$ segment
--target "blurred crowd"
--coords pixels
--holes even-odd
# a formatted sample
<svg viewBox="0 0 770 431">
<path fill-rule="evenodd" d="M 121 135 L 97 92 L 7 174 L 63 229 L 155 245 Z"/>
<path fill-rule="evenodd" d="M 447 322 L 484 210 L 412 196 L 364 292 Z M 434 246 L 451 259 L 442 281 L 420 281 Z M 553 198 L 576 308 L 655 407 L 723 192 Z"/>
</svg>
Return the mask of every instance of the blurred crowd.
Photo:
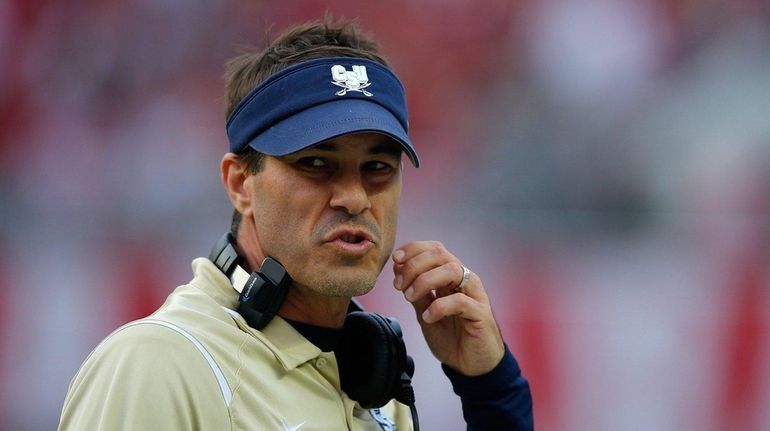
<svg viewBox="0 0 770 431">
<path fill-rule="evenodd" d="M 0 0 L 0 382 L 0 429 L 54 429 L 70 378 L 97 342 L 120 324 L 151 313 L 173 288 L 190 280 L 189 261 L 205 254 L 229 224 L 230 206 L 219 182 L 218 163 L 227 146 L 224 130 L 222 64 L 245 46 L 258 46 L 291 24 L 322 18 L 326 11 L 358 21 L 378 38 L 383 52 L 406 86 L 412 136 L 424 165 L 418 170 L 406 167 L 398 241 L 440 239 L 485 281 L 505 336 L 532 384 L 538 430 L 770 430 L 770 338 L 770 4 L 764 0 L 541 0 L 253 1 L 154 0 L 102 1 Z M 391 288 L 392 274 L 386 269 L 375 291 L 361 299 L 368 308 L 400 319 L 417 366 L 416 401 L 425 429 L 462 430 L 460 405 L 423 343 L 410 306 Z"/>
</svg>

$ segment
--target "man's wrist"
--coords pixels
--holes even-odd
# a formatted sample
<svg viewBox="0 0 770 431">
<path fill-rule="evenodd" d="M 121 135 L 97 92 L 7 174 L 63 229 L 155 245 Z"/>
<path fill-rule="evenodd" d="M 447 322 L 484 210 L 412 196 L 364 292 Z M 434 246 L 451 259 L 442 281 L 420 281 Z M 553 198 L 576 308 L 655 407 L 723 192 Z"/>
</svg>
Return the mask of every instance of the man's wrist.
<svg viewBox="0 0 770 431">
<path fill-rule="evenodd" d="M 522 375 L 518 364 L 506 345 L 503 359 L 489 372 L 479 376 L 466 376 L 458 373 L 442 363 L 443 371 L 451 381 L 454 392 L 461 397 L 463 414 L 468 430 L 477 431 L 503 430 L 528 431 L 534 430 L 532 410 L 532 400 L 528 382 Z"/>
<path fill-rule="evenodd" d="M 508 390 L 511 380 L 519 376 L 521 372 L 519 365 L 506 345 L 501 359 L 493 369 L 484 374 L 476 376 L 466 376 L 454 370 L 445 364 L 442 364 L 442 368 L 452 384 L 454 392 L 462 398 L 475 398 L 473 399 L 493 397 L 501 391 Z"/>
</svg>

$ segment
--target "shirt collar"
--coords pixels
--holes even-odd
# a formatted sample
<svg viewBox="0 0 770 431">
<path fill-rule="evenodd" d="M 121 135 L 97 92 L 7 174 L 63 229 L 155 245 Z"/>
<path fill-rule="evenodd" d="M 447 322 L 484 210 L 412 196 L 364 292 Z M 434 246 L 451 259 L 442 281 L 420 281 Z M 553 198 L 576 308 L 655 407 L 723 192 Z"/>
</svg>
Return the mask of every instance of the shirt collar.
<svg viewBox="0 0 770 431">
<path fill-rule="evenodd" d="M 237 313 L 239 294 L 232 286 L 230 280 L 207 258 L 197 258 L 192 263 L 194 278 L 190 284 L 200 289 L 226 310 L 233 318 L 237 326 L 243 331 L 258 339 L 272 352 L 287 371 L 293 370 L 300 365 L 321 355 L 322 351 L 298 332 L 287 322 L 279 316 L 274 317 L 268 325 L 260 331 L 250 327 L 242 317 Z"/>
</svg>

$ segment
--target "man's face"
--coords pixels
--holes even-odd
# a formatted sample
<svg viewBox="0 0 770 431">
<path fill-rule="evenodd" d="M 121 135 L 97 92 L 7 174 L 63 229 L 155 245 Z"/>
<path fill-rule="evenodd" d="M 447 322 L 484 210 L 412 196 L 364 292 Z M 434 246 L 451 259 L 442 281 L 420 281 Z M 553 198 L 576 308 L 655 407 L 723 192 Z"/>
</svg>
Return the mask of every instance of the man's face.
<svg viewBox="0 0 770 431">
<path fill-rule="evenodd" d="M 296 284 L 329 296 L 357 296 L 370 291 L 393 248 L 401 186 L 401 150 L 399 145 L 384 135 L 373 133 L 360 133 L 339 137 L 290 155 L 281 157 L 266 157 L 264 168 L 246 180 L 246 186 L 252 196 L 252 206 L 258 241 L 265 256 L 270 256 L 282 263 Z"/>
</svg>

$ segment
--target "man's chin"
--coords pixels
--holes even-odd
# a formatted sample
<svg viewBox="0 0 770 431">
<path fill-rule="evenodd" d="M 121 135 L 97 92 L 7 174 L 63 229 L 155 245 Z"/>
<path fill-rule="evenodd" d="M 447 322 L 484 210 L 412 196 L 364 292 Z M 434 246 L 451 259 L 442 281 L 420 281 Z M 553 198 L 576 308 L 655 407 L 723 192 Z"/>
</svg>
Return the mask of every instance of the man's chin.
<svg viewBox="0 0 770 431">
<path fill-rule="evenodd" d="M 340 269 L 330 272 L 321 277 L 318 273 L 313 282 L 312 289 L 327 296 L 344 297 L 351 297 L 363 295 L 369 292 L 374 288 L 377 277 L 370 271 L 356 271 L 351 268 L 340 268 Z"/>
<path fill-rule="evenodd" d="M 316 259 L 303 265 L 296 275 L 295 281 L 327 296 L 344 296 L 349 297 L 358 296 L 368 293 L 374 288 L 376 281 L 380 274 L 387 256 L 369 254 L 352 258 L 338 254 L 325 255 L 323 259 Z"/>
</svg>

